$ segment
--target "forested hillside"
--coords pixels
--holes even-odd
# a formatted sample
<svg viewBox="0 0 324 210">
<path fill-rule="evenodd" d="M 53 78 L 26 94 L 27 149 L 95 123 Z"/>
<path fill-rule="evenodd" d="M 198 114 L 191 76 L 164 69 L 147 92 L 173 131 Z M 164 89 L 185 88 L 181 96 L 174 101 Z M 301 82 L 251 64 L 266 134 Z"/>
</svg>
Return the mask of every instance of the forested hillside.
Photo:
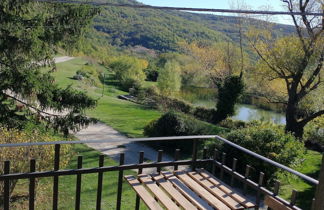
<svg viewBox="0 0 324 210">
<path fill-rule="evenodd" d="M 103 38 L 108 40 L 112 45 L 121 46 L 131 46 L 140 45 L 150 49 L 154 49 L 160 51 L 173 51 L 178 49 L 177 43 L 184 41 L 190 42 L 195 41 L 215 42 L 216 41 L 227 41 L 231 40 L 235 42 L 238 40 L 237 17 L 218 16 L 206 14 L 170 11 L 165 11 L 145 9 L 140 9 L 111 7 L 107 7 L 102 10 L 100 15 L 95 18 L 93 25 L 96 30 L 108 34 Z M 293 27 L 285 25 L 276 25 L 274 32 L 278 35 L 285 35 L 294 31 Z M 117 3 L 139 4 L 134 0 L 108 0 L 108 2 Z M 254 25 L 265 25 L 253 19 Z M 242 26 L 246 28 L 250 26 L 246 25 Z"/>
</svg>

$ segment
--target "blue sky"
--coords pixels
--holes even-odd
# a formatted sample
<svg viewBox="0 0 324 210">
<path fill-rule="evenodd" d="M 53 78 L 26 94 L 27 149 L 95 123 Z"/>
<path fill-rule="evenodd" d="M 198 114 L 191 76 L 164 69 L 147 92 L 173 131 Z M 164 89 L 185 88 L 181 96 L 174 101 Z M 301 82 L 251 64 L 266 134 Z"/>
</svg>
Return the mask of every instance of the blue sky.
<svg viewBox="0 0 324 210">
<path fill-rule="evenodd" d="M 231 4 L 231 2 L 245 2 L 245 4 L 249 6 L 249 8 L 257 10 L 260 9 L 264 8 L 265 6 L 270 7 L 270 10 L 283 11 L 285 11 L 284 6 L 283 8 L 284 5 L 281 0 L 138 0 L 138 1 L 149 5 L 158 6 L 164 6 L 185 7 L 206 8 L 229 9 Z M 290 17 L 286 16 L 276 16 L 273 20 L 274 22 L 278 22 L 288 24 L 290 24 Z M 221 14 L 219 15 L 223 15 L 225 14 Z"/>
</svg>

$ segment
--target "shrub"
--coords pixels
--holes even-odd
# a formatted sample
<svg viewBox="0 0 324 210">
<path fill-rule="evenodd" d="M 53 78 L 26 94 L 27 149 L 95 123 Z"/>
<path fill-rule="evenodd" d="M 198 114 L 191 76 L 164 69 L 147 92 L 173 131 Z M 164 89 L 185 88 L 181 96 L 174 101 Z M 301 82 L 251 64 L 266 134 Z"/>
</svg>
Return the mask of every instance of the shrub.
<svg viewBox="0 0 324 210">
<path fill-rule="evenodd" d="M 157 103 L 161 108 L 163 110 L 173 110 L 185 113 L 187 114 L 192 112 L 193 106 L 190 104 L 181 100 L 180 100 L 173 98 L 162 96 L 160 94 L 160 96 L 155 99 L 157 99 Z"/>
<path fill-rule="evenodd" d="M 147 62 L 144 60 L 139 59 L 134 57 L 123 56 L 118 58 L 118 59 L 111 63 L 109 67 L 115 72 L 116 78 L 120 83 L 122 87 L 125 91 L 128 91 L 133 86 L 135 82 L 139 82 L 140 83 L 144 81 L 146 77 L 144 70 L 147 66 Z"/>
<path fill-rule="evenodd" d="M 214 114 L 215 116 L 216 110 L 214 109 L 210 109 L 203 107 L 196 107 L 194 110 L 193 115 L 197 118 L 204 121 L 208 122 L 212 122 L 213 118 Z"/>
<path fill-rule="evenodd" d="M 305 142 L 306 140 L 306 145 L 320 152 L 324 152 L 324 116 L 323 116 L 315 119 L 309 123 L 305 126 L 304 136 Z"/>
<path fill-rule="evenodd" d="M 178 113 L 172 111 L 167 113 L 162 116 L 157 120 L 150 122 L 144 129 L 144 135 L 150 137 L 173 136 L 179 136 L 198 135 L 218 134 L 221 130 L 217 127 L 211 124 L 204 122 L 198 120 L 194 118 L 184 114 Z M 154 142 L 154 146 L 158 146 L 164 149 L 173 149 L 177 148 L 181 149 L 185 153 L 192 153 L 191 140 L 182 140 L 180 141 L 168 141 Z M 188 141 L 190 142 L 188 147 Z"/>
<path fill-rule="evenodd" d="M 230 141 L 263 156 L 287 166 L 292 166 L 297 163 L 303 155 L 304 149 L 303 143 L 298 141 L 290 134 L 285 134 L 283 129 L 277 126 L 267 124 L 269 125 L 263 125 L 245 128 L 233 131 L 227 134 L 226 138 Z M 228 165 L 234 156 L 240 161 L 239 166 L 245 166 L 247 164 L 251 166 L 259 172 L 260 171 L 264 172 L 267 183 L 273 180 L 278 174 L 279 169 L 269 164 L 264 162 L 228 145 L 224 144 L 221 150 L 227 154 L 227 160 L 229 160 Z M 214 141 L 209 141 L 206 144 L 210 152 L 219 145 Z M 255 180 L 259 173 L 253 173 L 252 175 Z M 241 172 L 245 169 L 244 168 L 240 168 Z"/>
<path fill-rule="evenodd" d="M 101 72 L 100 72 L 93 66 L 89 64 L 85 64 L 80 70 L 76 71 L 76 73 L 73 77 L 73 79 L 78 80 L 83 80 L 87 83 L 91 85 L 99 87 L 100 85 L 101 87 L 101 79 L 100 81 L 101 76 Z"/>
<path fill-rule="evenodd" d="M 243 82 L 241 78 L 237 76 L 229 76 L 225 78 L 224 82 L 217 84 L 218 88 L 218 94 L 217 111 L 215 115 L 213 120 L 216 124 L 220 122 L 228 117 L 233 115 L 235 111 L 235 105 L 238 101 L 239 97 L 243 92 L 244 86 Z"/>
<path fill-rule="evenodd" d="M 228 118 L 224 120 L 219 123 L 220 126 L 231 129 L 237 129 L 249 127 L 247 126 L 250 124 L 243 121 L 239 120 L 234 120 L 230 118 Z"/>
<path fill-rule="evenodd" d="M 181 74 L 180 67 L 178 63 L 174 61 L 168 61 L 162 69 L 160 70 L 159 75 L 157 80 L 158 86 L 159 89 L 162 94 L 167 96 L 172 95 L 180 90 L 181 86 Z"/>
<path fill-rule="evenodd" d="M 11 173 L 23 173 L 29 171 L 29 159 L 36 159 L 37 169 L 40 170 L 51 170 L 53 167 L 54 154 L 54 150 L 53 146 L 32 146 L 30 147 L 7 147 L 1 148 L 0 159 L 0 174 L 3 174 L 3 161 L 9 160 L 11 165 L 10 170 Z M 53 137 L 46 134 L 40 130 L 35 129 L 32 131 L 21 131 L 13 129 L 0 128 L 0 144 L 17 143 L 22 143 L 42 141 L 53 141 Z M 61 159 L 60 166 L 64 168 L 67 164 L 69 160 L 68 154 L 70 150 L 70 145 L 61 145 Z M 18 180 L 12 180 L 10 183 L 10 194 L 12 193 L 16 185 Z M 3 189 L 3 182 L 0 182 L 0 198 L 2 197 Z"/>
</svg>

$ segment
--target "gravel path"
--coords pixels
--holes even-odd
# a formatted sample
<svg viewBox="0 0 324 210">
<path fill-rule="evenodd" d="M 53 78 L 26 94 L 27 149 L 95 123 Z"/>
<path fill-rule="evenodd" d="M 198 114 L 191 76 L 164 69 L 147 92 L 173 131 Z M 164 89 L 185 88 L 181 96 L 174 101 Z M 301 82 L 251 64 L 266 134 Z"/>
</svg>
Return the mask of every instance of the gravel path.
<svg viewBox="0 0 324 210">
<path fill-rule="evenodd" d="M 56 63 L 60 63 L 68 61 L 73 59 L 76 57 L 65 56 L 61 56 L 63 57 L 58 57 L 54 58 L 54 62 Z"/>
<path fill-rule="evenodd" d="M 127 137 L 110 127 L 105 124 L 101 123 L 97 123 L 88 126 L 88 127 L 76 133 L 75 135 L 78 139 L 83 140 L 107 140 L 107 143 L 90 143 L 86 145 L 100 152 L 109 156 L 116 161 L 119 162 L 120 153 L 125 153 L 125 163 L 127 164 L 138 163 L 139 154 L 140 150 L 144 152 L 144 160 L 149 161 L 156 161 L 158 153 L 156 150 L 142 143 L 138 142 L 133 142 L 109 143 L 109 139 L 127 139 Z M 163 156 L 163 161 L 171 161 L 174 159 L 165 153 Z M 155 171 L 155 169 L 148 169 L 143 171 L 146 173 L 151 173 Z"/>
</svg>

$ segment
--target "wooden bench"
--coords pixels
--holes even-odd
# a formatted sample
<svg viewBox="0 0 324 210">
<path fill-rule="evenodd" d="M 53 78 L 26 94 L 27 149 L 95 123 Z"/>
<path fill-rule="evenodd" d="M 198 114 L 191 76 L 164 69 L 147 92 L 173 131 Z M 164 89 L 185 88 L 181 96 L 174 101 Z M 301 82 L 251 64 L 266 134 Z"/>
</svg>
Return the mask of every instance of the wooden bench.
<svg viewBox="0 0 324 210">
<path fill-rule="evenodd" d="M 269 196 L 266 196 L 265 199 L 265 203 L 270 209 L 275 210 L 291 210 L 293 209 L 288 206 L 287 206 L 273 197 Z"/>
<path fill-rule="evenodd" d="M 147 175 L 143 174 L 136 176 L 126 176 L 124 177 L 148 207 L 148 208 L 153 210 L 168 209 L 175 210 L 179 209 L 194 210 L 210 210 L 217 209 L 221 210 L 242 209 L 254 208 L 255 204 L 227 185 L 213 176 L 208 172 L 199 168 L 195 171 L 189 172 L 185 171 L 165 172 L 158 174 Z"/>
</svg>

